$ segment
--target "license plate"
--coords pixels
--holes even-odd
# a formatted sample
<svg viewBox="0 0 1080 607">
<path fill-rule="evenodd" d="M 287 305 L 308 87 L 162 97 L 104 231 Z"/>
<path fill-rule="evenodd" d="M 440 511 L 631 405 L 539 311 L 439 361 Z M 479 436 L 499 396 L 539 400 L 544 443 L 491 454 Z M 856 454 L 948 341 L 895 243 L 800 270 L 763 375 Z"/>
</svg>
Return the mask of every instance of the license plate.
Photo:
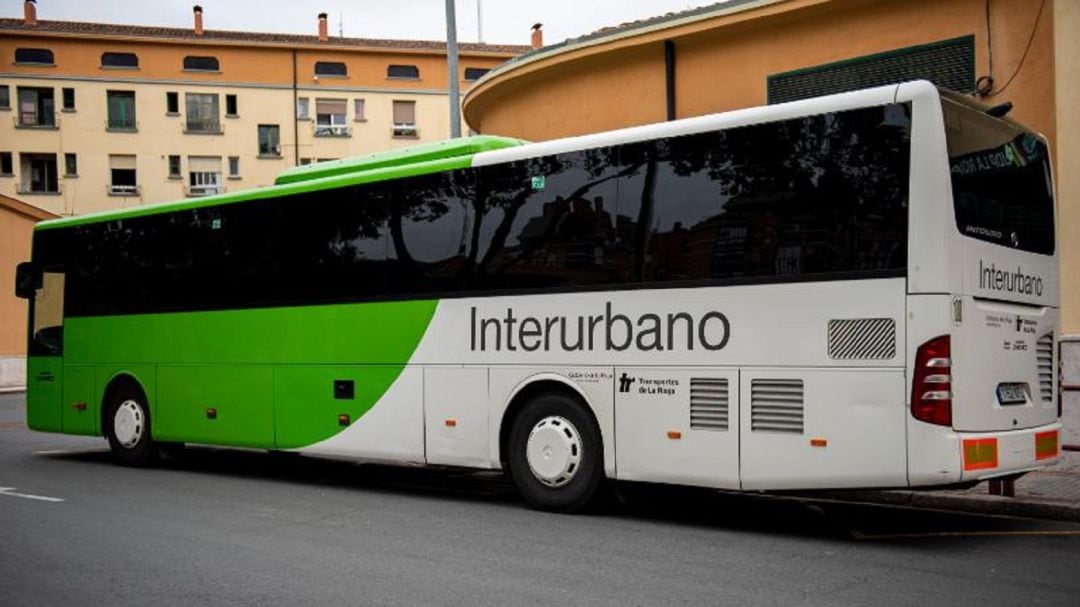
<svg viewBox="0 0 1080 607">
<path fill-rule="evenodd" d="M 997 387 L 997 398 L 1000 405 L 1009 405 L 1022 404 L 1027 402 L 1027 385 L 1024 383 L 1000 383 Z"/>
</svg>

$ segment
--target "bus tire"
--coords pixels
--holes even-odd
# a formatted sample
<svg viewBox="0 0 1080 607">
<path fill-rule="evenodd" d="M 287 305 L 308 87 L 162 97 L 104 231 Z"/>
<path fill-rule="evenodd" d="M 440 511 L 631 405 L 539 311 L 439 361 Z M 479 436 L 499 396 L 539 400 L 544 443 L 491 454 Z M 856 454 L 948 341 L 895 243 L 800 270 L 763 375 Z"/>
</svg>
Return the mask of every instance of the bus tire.
<svg viewBox="0 0 1080 607">
<path fill-rule="evenodd" d="M 558 392 L 536 394 L 514 418 L 508 443 L 508 458 L 511 475 L 520 493 L 532 507 L 542 510 L 567 513 L 580 512 L 593 502 L 604 479 L 602 438 L 595 421 L 578 400 Z"/>
<path fill-rule="evenodd" d="M 125 385 L 114 392 L 107 404 L 104 419 L 104 432 L 114 457 L 122 463 L 135 466 L 147 465 L 157 457 L 157 445 L 151 435 L 151 419 L 146 399 L 140 390 Z"/>
</svg>

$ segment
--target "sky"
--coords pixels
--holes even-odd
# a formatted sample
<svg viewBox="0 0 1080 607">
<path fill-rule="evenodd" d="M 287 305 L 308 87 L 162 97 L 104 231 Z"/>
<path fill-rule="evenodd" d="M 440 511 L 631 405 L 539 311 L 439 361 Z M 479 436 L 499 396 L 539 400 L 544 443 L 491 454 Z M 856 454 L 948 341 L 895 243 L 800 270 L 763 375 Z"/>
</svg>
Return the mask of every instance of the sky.
<svg viewBox="0 0 1080 607">
<path fill-rule="evenodd" d="M 196 4 L 203 6 L 205 27 L 210 29 L 316 34 L 318 12 L 328 12 L 331 35 L 341 32 L 348 37 L 445 40 L 445 0 L 110 0 L 38 0 L 38 19 L 102 22 L 154 26 L 192 27 L 192 7 Z M 531 26 L 538 22 L 543 24 L 545 45 L 625 22 L 712 4 L 717 0 L 455 0 L 459 42 L 477 42 L 478 3 L 481 10 L 483 42 L 497 44 L 529 44 Z M 22 18 L 23 2 L 19 0 L 0 0 L 0 16 Z"/>
</svg>

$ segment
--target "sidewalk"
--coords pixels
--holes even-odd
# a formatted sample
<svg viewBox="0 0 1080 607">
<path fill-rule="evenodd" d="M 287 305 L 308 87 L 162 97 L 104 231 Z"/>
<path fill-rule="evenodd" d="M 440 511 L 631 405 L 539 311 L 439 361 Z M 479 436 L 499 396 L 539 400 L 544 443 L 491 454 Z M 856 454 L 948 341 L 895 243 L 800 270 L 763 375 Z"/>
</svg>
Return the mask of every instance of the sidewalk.
<svg viewBox="0 0 1080 607">
<path fill-rule="evenodd" d="M 988 482 L 984 482 L 971 489 L 963 490 L 919 491 L 901 490 L 879 491 L 832 491 L 814 495 L 839 500 L 889 504 L 996 515 L 1003 515 L 1057 520 L 1080 521 L 1080 452 L 1064 451 L 1060 461 L 1053 466 L 1036 472 L 1029 473 L 1015 482 L 1015 497 L 1006 497 L 989 494 Z"/>
</svg>

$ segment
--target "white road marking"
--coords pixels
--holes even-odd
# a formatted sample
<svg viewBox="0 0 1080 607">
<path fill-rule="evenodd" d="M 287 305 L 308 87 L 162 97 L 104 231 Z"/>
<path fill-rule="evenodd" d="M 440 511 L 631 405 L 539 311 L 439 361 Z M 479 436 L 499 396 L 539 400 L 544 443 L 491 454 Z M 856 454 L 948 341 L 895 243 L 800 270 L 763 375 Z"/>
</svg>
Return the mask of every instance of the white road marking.
<svg viewBox="0 0 1080 607">
<path fill-rule="evenodd" d="M 16 497 L 27 499 L 50 502 L 56 503 L 65 501 L 64 499 L 52 497 L 20 493 L 13 491 L 17 488 L 9 487 L 0 487 L 0 495 Z"/>
<path fill-rule="evenodd" d="M 64 454 L 72 452 L 66 449 L 55 449 L 53 450 L 37 450 L 33 451 L 33 454 L 38 455 L 49 455 Z"/>
</svg>

